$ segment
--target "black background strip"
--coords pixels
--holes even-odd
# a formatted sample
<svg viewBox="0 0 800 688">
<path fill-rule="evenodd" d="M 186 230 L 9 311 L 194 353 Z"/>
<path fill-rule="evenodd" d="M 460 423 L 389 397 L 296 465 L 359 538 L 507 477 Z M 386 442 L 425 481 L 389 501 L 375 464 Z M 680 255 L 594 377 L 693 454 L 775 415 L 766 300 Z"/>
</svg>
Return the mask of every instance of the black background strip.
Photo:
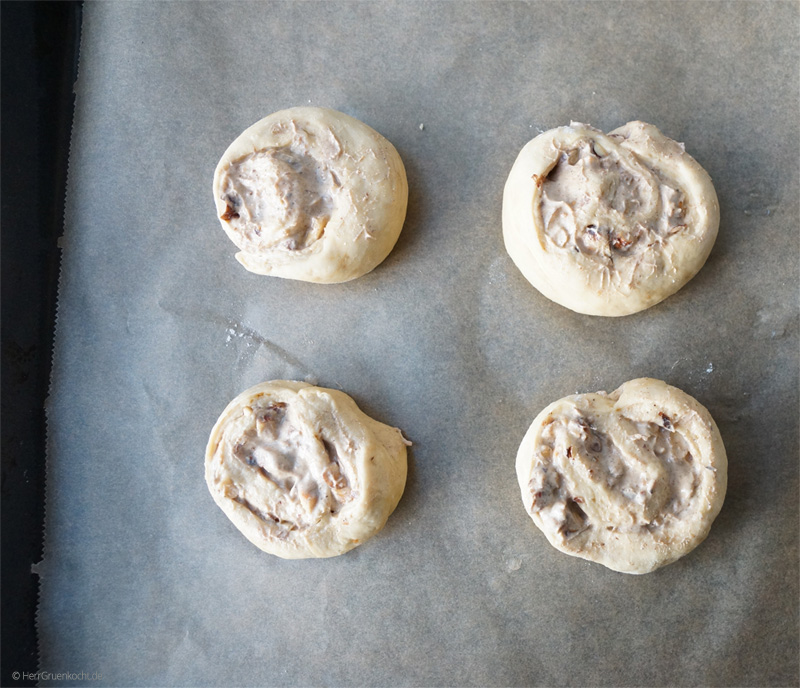
<svg viewBox="0 0 800 688">
<path fill-rule="evenodd" d="M 0 272 L 2 291 L 2 454 L 1 495 L 2 591 L 0 686 L 35 685 L 35 681 L 23 676 L 37 671 L 38 652 L 35 628 L 38 582 L 30 567 L 42 558 L 44 516 L 46 427 L 44 407 L 50 376 L 59 264 L 58 238 L 62 233 L 69 144 L 74 103 L 73 86 L 76 77 L 82 3 L 74 2 L 1 2 L 0 6 L 2 99 L 0 140 L 2 147 L 0 226 L 2 237 Z"/>
</svg>

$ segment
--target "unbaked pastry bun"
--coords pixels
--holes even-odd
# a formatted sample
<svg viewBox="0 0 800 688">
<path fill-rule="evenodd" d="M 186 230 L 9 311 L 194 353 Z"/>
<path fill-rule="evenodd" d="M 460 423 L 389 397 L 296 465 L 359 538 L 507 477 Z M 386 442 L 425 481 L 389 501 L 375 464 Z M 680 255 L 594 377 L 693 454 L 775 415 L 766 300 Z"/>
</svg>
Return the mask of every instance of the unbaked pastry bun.
<svg viewBox="0 0 800 688">
<path fill-rule="evenodd" d="M 564 553 L 599 563 L 618 572 L 645 574 L 684 556 L 704 540 L 723 503 L 727 482 L 727 459 L 721 436 L 709 412 L 692 397 L 660 380 L 641 378 L 627 382 L 612 393 L 580 394 L 563 398 L 549 405 L 535 418 L 520 446 L 516 461 L 516 471 L 525 509 L 553 546 Z"/>
<path fill-rule="evenodd" d="M 655 126 L 634 120 L 607 135 L 584 124 L 575 123 L 545 132 L 528 143 L 521 151 L 510 172 L 504 191 L 502 223 L 506 250 L 525 277 L 546 297 L 579 313 L 606 316 L 623 316 L 646 309 L 676 292 L 699 271 L 707 259 L 717 235 L 719 220 L 718 200 L 709 175 L 679 144 L 663 135 Z"/>
<path fill-rule="evenodd" d="M 228 148 L 217 165 L 212 189 L 221 226 L 239 250 L 235 257 L 250 272 L 318 283 L 333 283 L 351 280 L 371 271 L 386 258 L 397 241 L 405 219 L 408 191 L 405 169 L 397 151 L 383 136 L 358 120 L 335 110 L 316 107 L 297 107 L 273 113 L 245 130 Z"/>
<path fill-rule="evenodd" d="M 240 394 L 226 407 L 213 429 L 206 449 L 205 480 L 215 501 L 233 523 L 255 546 L 285 559 L 337 556 L 366 541 L 382 529 L 404 491 L 407 469 L 406 442 L 400 430 L 381 423 L 365 415 L 349 396 L 339 391 L 312 386 L 305 383 L 279 380 L 260 384 Z"/>
</svg>

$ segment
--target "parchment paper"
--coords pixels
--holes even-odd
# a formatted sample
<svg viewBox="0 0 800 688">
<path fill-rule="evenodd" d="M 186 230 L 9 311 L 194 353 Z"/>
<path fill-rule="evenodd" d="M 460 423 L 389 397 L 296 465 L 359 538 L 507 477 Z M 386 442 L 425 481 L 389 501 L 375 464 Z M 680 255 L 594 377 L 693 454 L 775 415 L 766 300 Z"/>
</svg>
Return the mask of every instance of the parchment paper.
<svg viewBox="0 0 800 688">
<path fill-rule="evenodd" d="M 41 670 L 78 685 L 798 685 L 798 6 L 795 2 L 684 3 L 334 2 L 112 2 L 86 3 L 73 137 L 49 423 L 46 537 L 39 615 Z M 646 120 L 685 145 L 715 180 L 722 216 L 719 240 L 701 273 L 676 295 L 648 311 L 619 320 L 576 315 L 544 299 L 520 275 L 502 246 L 500 214 L 503 183 L 521 146 L 542 131 L 577 119 L 607 131 L 633 119 Z M 627 576 L 555 551 L 522 508 L 514 473 L 515 452 L 531 420 L 546 404 L 569 393 L 612 389 L 638 375 L 663 379 L 701 400 L 719 423 L 730 461 L 728 497 L 707 541 L 685 558 L 648 576 Z M 214 504 L 203 481 L 204 448 L 212 425 L 229 400 L 252 384 L 275 378 L 301 379 L 345 390 L 372 416 L 401 428 L 413 442 L 407 491 L 384 531 L 362 547 L 331 560 L 283 561 L 254 549 Z M 406 164 L 410 186 L 410 211 L 397 247 L 374 273 L 343 285 L 315 285 L 250 275 L 234 259 L 235 248 L 220 229 L 211 195 L 212 171 L 225 148 L 243 129 L 274 110 L 305 104 L 333 107 L 363 120 L 394 143 Z"/>
</svg>

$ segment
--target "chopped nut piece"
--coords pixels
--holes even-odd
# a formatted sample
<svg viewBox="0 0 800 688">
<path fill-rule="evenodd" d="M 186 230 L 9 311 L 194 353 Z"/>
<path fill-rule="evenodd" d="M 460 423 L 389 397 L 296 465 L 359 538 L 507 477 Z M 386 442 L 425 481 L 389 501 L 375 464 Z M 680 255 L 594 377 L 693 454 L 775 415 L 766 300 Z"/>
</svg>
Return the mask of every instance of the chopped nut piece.
<svg viewBox="0 0 800 688">
<path fill-rule="evenodd" d="M 219 218 L 226 222 L 230 222 L 233 219 L 239 218 L 240 216 L 230 205 L 226 205 L 226 211 Z"/>
</svg>

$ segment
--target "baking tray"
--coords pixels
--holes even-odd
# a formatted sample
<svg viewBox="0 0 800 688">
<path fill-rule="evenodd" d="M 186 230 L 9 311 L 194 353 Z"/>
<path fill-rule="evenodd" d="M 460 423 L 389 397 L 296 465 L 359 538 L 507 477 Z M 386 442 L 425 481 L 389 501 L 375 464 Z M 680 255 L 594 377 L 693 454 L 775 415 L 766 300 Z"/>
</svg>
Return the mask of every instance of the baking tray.
<svg viewBox="0 0 800 688">
<path fill-rule="evenodd" d="M 71 154 L 54 363 L 48 411 L 47 521 L 38 624 L 42 671 L 57 684 L 57 671 L 82 672 L 109 685 L 790 685 L 798 683 L 798 249 L 798 9 L 796 3 L 594 3 L 512 2 L 126 3 L 86 5 Z M 684 145 L 712 176 L 721 202 L 721 232 L 707 265 L 682 291 L 643 313 L 615 320 L 578 315 L 547 301 L 524 280 L 504 251 L 499 220 L 503 183 L 520 148 L 539 132 L 576 119 L 607 131 L 635 118 L 650 122 Z M 609 390 L 640 375 L 664 379 L 705 404 L 719 424 L 730 461 L 728 496 L 708 539 L 689 556 L 648 576 L 626 576 L 554 551 L 523 511 L 514 474 L 514 454 L 531 419 L 549 402 L 573 392 Z M 254 549 L 214 505 L 203 482 L 203 449 L 214 420 L 231 398 L 254 383 L 279 378 L 307 380 L 346 391 L 371 416 L 401 428 L 412 443 L 407 491 L 383 532 L 347 555 L 322 561 L 283 561 Z M 262 278 L 242 270 L 214 214 L 210 180 L 221 153 L 243 129 L 272 111 L 307 104 L 336 108 L 371 125 L 398 147 L 409 177 L 409 213 L 399 242 L 387 260 L 368 276 L 338 286 Z"/>
</svg>

